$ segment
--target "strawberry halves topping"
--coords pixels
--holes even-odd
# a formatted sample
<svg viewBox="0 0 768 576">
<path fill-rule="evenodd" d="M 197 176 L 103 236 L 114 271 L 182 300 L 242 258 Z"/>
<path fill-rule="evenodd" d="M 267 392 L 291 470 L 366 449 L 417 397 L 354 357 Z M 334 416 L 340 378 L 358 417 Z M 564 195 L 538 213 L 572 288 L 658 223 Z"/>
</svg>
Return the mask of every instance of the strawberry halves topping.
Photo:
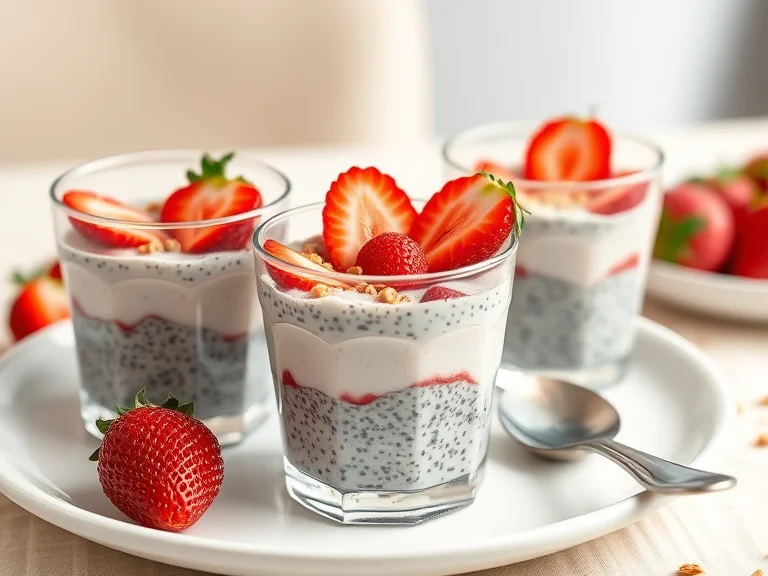
<svg viewBox="0 0 768 576">
<path fill-rule="evenodd" d="M 480 262 L 494 255 L 501 247 L 510 234 L 514 225 L 522 226 L 523 216 L 515 199 L 514 186 L 481 174 L 459 178 L 445 184 L 441 191 L 432 196 L 412 224 L 409 236 L 419 244 L 426 256 L 429 272 L 450 270 Z"/>
<path fill-rule="evenodd" d="M 187 174 L 190 184 L 173 192 L 166 201 L 161 211 L 160 218 L 161 222 L 196 222 L 233 216 L 254 210 L 262 206 L 262 196 L 254 185 L 241 176 L 229 179 L 226 175 L 227 164 L 234 158 L 234 153 L 228 153 L 217 161 L 206 154 L 201 159 L 201 170 L 199 174 L 189 170 Z M 172 230 L 172 234 L 180 244 L 184 252 L 198 253 L 215 251 L 240 250 L 247 248 L 258 220 L 254 217 L 227 224 L 201 227 L 192 227 Z"/>
<path fill-rule="evenodd" d="M 609 133 L 601 124 L 594 120 L 586 120 L 570 117 L 556 119 L 546 123 L 533 135 L 526 153 L 524 175 L 526 179 L 548 181 L 584 181 L 604 179 L 610 177 L 611 141 Z"/>
<path fill-rule="evenodd" d="M 373 167 L 364 168 L 352 167 L 333 182 L 326 196 L 326 202 L 323 211 L 323 238 L 332 264 L 338 271 L 344 271 L 355 265 L 358 253 L 365 243 L 380 234 L 386 232 L 397 232 L 407 234 L 416 216 L 416 212 L 405 192 L 398 187 L 394 179 Z"/>
<path fill-rule="evenodd" d="M 80 212 L 98 217 L 126 222 L 145 223 L 150 223 L 154 221 L 149 213 L 143 211 L 124 204 L 110 197 L 99 195 L 90 191 L 73 190 L 65 193 L 62 198 L 62 202 L 71 208 Z M 75 230 L 85 237 L 102 245 L 118 248 L 130 248 L 163 241 L 168 238 L 163 232 L 149 229 L 128 228 L 121 226 L 107 226 L 84 221 L 70 215 L 69 220 Z"/>
<path fill-rule="evenodd" d="M 326 276 L 329 270 L 306 256 L 272 239 L 267 239 L 263 246 L 264 250 L 273 256 L 285 262 L 303 268 L 301 274 L 292 273 L 277 266 L 265 262 L 268 273 L 282 288 L 309 291 L 318 283 L 336 287 L 345 287 L 346 285 Z M 319 275 L 312 273 L 313 271 L 323 273 Z"/>
</svg>

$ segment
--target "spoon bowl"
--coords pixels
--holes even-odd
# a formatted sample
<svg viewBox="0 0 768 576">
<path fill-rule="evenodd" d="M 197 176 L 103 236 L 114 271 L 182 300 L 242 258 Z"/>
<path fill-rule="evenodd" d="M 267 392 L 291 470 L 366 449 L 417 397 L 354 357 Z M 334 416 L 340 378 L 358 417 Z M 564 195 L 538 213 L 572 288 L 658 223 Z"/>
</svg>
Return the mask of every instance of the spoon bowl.
<svg viewBox="0 0 768 576">
<path fill-rule="evenodd" d="M 500 420 L 506 431 L 530 451 L 544 458 L 555 460 L 573 460 L 590 452 L 599 454 L 618 464 L 650 491 L 665 493 L 684 494 L 729 489 L 737 483 L 734 477 L 694 469 L 677 464 L 623 445 L 614 440 L 622 425 L 619 415 L 610 402 L 595 392 L 572 383 L 540 376 L 519 381 L 512 386 L 506 387 L 500 399 L 499 414 Z"/>
</svg>

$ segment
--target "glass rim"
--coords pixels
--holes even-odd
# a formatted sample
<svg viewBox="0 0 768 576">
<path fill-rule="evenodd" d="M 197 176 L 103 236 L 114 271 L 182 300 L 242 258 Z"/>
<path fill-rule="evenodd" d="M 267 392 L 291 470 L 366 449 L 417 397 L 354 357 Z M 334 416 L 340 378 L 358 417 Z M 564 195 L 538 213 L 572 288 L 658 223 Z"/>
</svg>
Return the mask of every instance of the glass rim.
<svg viewBox="0 0 768 576">
<path fill-rule="evenodd" d="M 510 237 L 509 245 L 502 251 L 483 261 L 452 270 L 420 274 L 390 276 L 372 275 L 357 275 L 344 272 L 311 270 L 312 279 L 326 278 L 352 286 L 363 283 L 378 285 L 409 284 L 433 284 L 442 280 L 456 280 L 492 269 L 516 254 L 519 243 L 518 235 L 513 227 Z M 283 270 L 294 273 L 300 276 L 305 275 L 308 269 L 282 260 L 268 253 L 263 246 L 265 228 L 297 215 L 321 208 L 326 204 L 322 202 L 316 202 L 292 208 L 271 217 L 261 224 L 255 231 L 252 238 L 252 242 L 255 252 L 262 260 Z M 412 202 L 428 202 L 424 199 L 412 199 Z"/>
<path fill-rule="evenodd" d="M 660 174 L 665 160 L 664 150 L 658 144 L 642 135 L 628 132 L 619 131 L 611 133 L 613 138 L 622 138 L 644 147 L 656 155 L 656 161 L 649 166 L 630 174 L 589 181 L 571 181 L 567 180 L 553 181 L 532 180 L 523 178 L 514 178 L 513 183 L 524 191 L 537 189 L 551 191 L 560 189 L 570 191 L 591 190 L 633 185 L 650 180 Z M 466 139 L 472 140 L 477 137 L 487 135 L 529 137 L 533 130 L 540 126 L 542 122 L 526 121 L 506 121 L 481 124 L 468 129 L 461 130 L 446 138 L 441 147 L 441 157 L 449 166 L 466 174 L 472 174 L 476 171 L 452 158 L 452 148 Z"/>
<path fill-rule="evenodd" d="M 112 227 L 157 230 L 200 228 L 233 223 L 260 216 L 266 211 L 287 198 L 291 190 L 291 182 L 282 171 L 262 161 L 249 158 L 244 163 L 262 171 L 271 174 L 284 185 L 284 190 L 276 199 L 255 209 L 233 215 L 213 219 L 175 222 L 135 222 L 98 216 L 77 210 L 63 203 L 57 195 L 58 188 L 68 179 L 93 173 L 100 170 L 125 166 L 143 161 L 148 163 L 177 160 L 182 157 L 193 156 L 201 157 L 206 151 L 189 148 L 177 148 L 175 149 L 151 149 L 106 156 L 86 161 L 71 167 L 54 179 L 49 188 L 49 195 L 54 207 L 69 216 L 85 222 Z M 235 151 L 236 157 L 239 152 Z"/>
</svg>

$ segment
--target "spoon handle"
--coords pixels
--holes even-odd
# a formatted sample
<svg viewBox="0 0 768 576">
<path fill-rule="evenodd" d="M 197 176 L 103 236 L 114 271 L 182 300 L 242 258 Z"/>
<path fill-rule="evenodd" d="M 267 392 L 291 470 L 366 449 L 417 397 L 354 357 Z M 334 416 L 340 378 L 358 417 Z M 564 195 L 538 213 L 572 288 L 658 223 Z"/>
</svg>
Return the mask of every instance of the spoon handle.
<svg viewBox="0 0 768 576">
<path fill-rule="evenodd" d="M 736 483 L 736 479 L 730 476 L 695 469 L 677 464 L 632 448 L 610 439 L 599 439 L 583 445 L 583 448 L 599 454 L 613 461 L 622 467 L 642 485 L 650 491 L 659 493 L 680 494 L 686 494 L 724 490 L 733 487 Z"/>
</svg>

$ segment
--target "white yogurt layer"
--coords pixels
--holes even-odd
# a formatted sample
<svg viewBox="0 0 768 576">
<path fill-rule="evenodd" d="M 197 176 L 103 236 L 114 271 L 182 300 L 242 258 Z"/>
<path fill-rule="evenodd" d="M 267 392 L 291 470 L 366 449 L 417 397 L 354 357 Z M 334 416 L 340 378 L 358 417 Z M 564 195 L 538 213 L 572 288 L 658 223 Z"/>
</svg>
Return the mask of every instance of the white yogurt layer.
<svg viewBox="0 0 768 576">
<path fill-rule="evenodd" d="M 71 230 L 59 243 L 58 249 L 66 288 L 81 311 L 89 317 L 134 325 L 146 316 L 156 316 L 185 325 L 211 329 L 225 337 L 237 337 L 248 333 L 261 322 L 255 294 L 256 286 L 254 261 L 250 251 L 224 252 L 197 255 L 163 252 L 141 255 L 134 249 L 109 249 L 93 243 Z"/>
<path fill-rule="evenodd" d="M 615 267 L 625 262 L 632 256 L 637 255 L 642 270 L 647 265 L 655 232 L 655 223 L 657 204 L 656 195 L 650 189 L 643 202 L 632 210 L 614 215 L 593 214 L 583 209 L 559 209 L 537 204 L 525 205 L 532 215 L 527 216 L 517 255 L 517 265 L 530 273 L 554 278 L 586 288 L 593 287 L 608 276 Z"/>
<path fill-rule="evenodd" d="M 352 292 L 343 292 L 317 299 L 308 299 L 305 293 L 280 290 L 267 275 L 259 277 L 259 294 L 273 369 L 279 382 L 287 370 L 301 386 L 316 389 L 333 398 L 340 399 L 345 395 L 358 397 L 370 394 L 377 396 L 404 389 L 433 378 L 448 378 L 466 373 L 477 383 L 486 387 L 493 382 L 501 357 L 508 306 L 512 282 L 508 276 L 495 286 L 469 296 L 450 300 L 419 303 L 417 293 L 404 292 L 413 298 L 412 302 L 397 305 L 377 303 L 372 297 Z M 469 285 L 445 284 L 445 286 L 466 292 Z"/>
</svg>

